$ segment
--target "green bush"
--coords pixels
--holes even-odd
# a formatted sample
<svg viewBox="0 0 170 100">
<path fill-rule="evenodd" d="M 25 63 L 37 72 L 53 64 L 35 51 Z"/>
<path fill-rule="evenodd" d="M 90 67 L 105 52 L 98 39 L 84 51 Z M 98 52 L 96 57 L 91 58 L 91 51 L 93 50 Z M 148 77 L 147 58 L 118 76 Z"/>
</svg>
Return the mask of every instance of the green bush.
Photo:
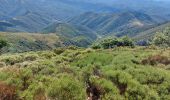
<svg viewBox="0 0 170 100">
<path fill-rule="evenodd" d="M 0 50 L 4 47 L 8 45 L 7 41 L 6 41 L 2 39 L 0 39 Z"/>
<path fill-rule="evenodd" d="M 93 43 L 95 44 L 92 44 L 91 48 L 96 49 L 101 49 L 103 47 L 99 44 Z"/>
<path fill-rule="evenodd" d="M 147 86 L 139 84 L 139 83 L 135 81 L 131 81 L 128 86 L 127 90 L 125 94 L 125 97 L 129 100 L 159 100 L 160 99 L 157 93 L 147 87 Z"/>
<path fill-rule="evenodd" d="M 65 50 L 64 48 L 56 48 L 58 49 L 54 49 L 54 53 L 58 55 L 62 54 Z"/>
<path fill-rule="evenodd" d="M 86 98 L 85 89 L 81 83 L 81 82 L 75 79 L 74 78 L 67 75 L 65 76 L 63 76 L 55 80 L 53 80 L 48 89 L 48 95 L 51 99 L 58 100 L 85 100 Z"/>
<path fill-rule="evenodd" d="M 156 32 L 158 33 L 154 36 L 153 41 L 154 44 L 161 47 L 170 47 L 170 40 L 169 42 L 170 38 L 170 27 L 167 27 L 166 29 L 161 32 Z"/>
<path fill-rule="evenodd" d="M 2 67 L 0 69 L 0 82 L 7 84 L 16 88 L 16 95 L 22 100 L 44 100 L 48 99 L 53 100 L 85 100 L 90 97 L 89 93 L 94 94 L 93 99 L 98 95 L 98 99 L 107 100 L 168 100 L 170 96 L 170 77 L 169 70 L 165 69 L 170 65 L 164 65 L 164 67 L 160 67 L 160 65 L 144 65 L 140 62 L 144 59 L 154 55 L 160 54 L 166 56 L 167 60 L 170 56 L 169 53 L 169 49 L 158 49 L 138 47 L 134 48 L 124 47 L 119 47 L 114 49 L 106 50 L 102 49 L 98 50 L 90 49 L 78 49 L 74 50 L 68 49 L 64 49 L 64 52 L 59 55 L 54 53 L 53 51 L 44 51 L 23 53 L 11 54 L 5 54 L 0 56 L 0 63 Z M 160 59 L 164 61 L 164 59 Z"/>
<path fill-rule="evenodd" d="M 67 49 L 73 50 L 77 50 L 79 48 L 77 46 L 71 45 L 72 46 L 68 46 Z"/>
<path fill-rule="evenodd" d="M 95 76 L 91 76 L 90 78 L 91 88 L 93 88 L 94 89 L 96 93 L 94 93 L 98 95 L 95 95 L 100 97 L 98 98 L 101 98 L 103 100 L 113 100 L 116 96 L 116 98 L 120 97 L 119 92 L 119 91 L 115 85 L 110 81 L 103 78 L 100 78 Z"/>
<path fill-rule="evenodd" d="M 56 56 L 57 55 L 53 52 L 49 51 L 45 51 L 43 52 L 39 52 L 39 54 L 38 55 L 43 58 L 47 59 L 51 59 L 51 58 Z"/>
<path fill-rule="evenodd" d="M 134 47 L 134 43 L 133 40 L 126 36 L 124 37 L 118 38 L 114 37 L 112 38 L 110 37 L 103 40 L 97 43 L 94 43 L 91 47 L 94 49 L 100 49 L 101 48 L 108 49 L 116 47 L 125 46 Z"/>
<path fill-rule="evenodd" d="M 29 100 L 46 100 L 47 99 L 46 95 L 45 86 L 42 86 L 44 85 L 40 82 L 38 83 L 33 83 L 29 86 L 27 90 L 22 92 L 20 95 L 22 98 L 20 99 Z"/>
<path fill-rule="evenodd" d="M 36 54 L 26 54 L 23 59 L 25 60 L 23 61 L 35 61 L 39 56 Z"/>
<path fill-rule="evenodd" d="M 8 65 L 13 65 L 17 63 L 23 62 L 24 60 L 22 56 L 18 55 L 14 55 L 12 56 L 5 56 L 2 58 L 0 58 L 1 61 L 6 63 Z"/>
</svg>

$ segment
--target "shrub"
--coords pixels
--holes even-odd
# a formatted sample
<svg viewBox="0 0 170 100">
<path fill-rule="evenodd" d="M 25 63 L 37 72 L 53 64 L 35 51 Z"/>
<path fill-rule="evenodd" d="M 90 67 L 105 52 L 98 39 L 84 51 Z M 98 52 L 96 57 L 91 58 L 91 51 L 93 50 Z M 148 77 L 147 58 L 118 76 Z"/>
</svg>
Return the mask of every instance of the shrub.
<svg viewBox="0 0 170 100">
<path fill-rule="evenodd" d="M 6 84 L 4 85 L 10 87 L 15 87 L 16 91 L 17 99 L 26 100 L 30 100 L 37 99 L 43 100 L 47 99 L 54 100 L 86 100 L 88 96 L 90 100 L 91 99 L 97 98 L 104 100 L 164 100 L 168 100 L 170 96 L 170 77 L 169 70 L 153 67 L 149 65 L 140 64 L 144 57 L 147 60 L 154 59 L 158 64 L 167 62 L 169 59 L 169 50 L 164 50 L 144 48 L 132 48 L 119 47 L 111 50 L 106 50 L 78 49 L 74 50 L 66 49 L 65 52 L 60 55 L 55 54 L 53 51 L 45 51 L 33 52 L 17 54 L 6 54 L 0 56 L 0 61 L 3 67 L 5 64 L 7 67 L 0 68 L 0 81 Z M 162 65 L 168 68 L 169 64 L 168 66 Z"/>
<path fill-rule="evenodd" d="M 94 52 L 94 50 L 90 48 L 85 49 L 87 50 L 82 51 L 82 53 L 89 53 Z"/>
<path fill-rule="evenodd" d="M 39 56 L 36 54 L 26 54 L 24 57 L 24 61 L 35 61 Z"/>
<path fill-rule="evenodd" d="M 103 40 L 98 43 L 93 44 L 91 47 L 94 49 L 98 49 L 102 48 L 106 49 L 113 48 L 119 46 L 117 47 L 121 46 L 125 46 L 134 47 L 134 43 L 133 40 L 126 36 L 125 37 L 119 38 L 114 37 L 112 38 L 110 37 Z"/>
<path fill-rule="evenodd" d="M 11 56 L 6 56 L 2 58 L 1 57 L 1 61 L 5 62 L 7 65 L 13 65 L 17 63 L 23 62 L 23 58 L 19 55 L 15 55 Z"/>
<path fill-rule="evenodd" d="M 76 74 L 74 69 L 70 67 L 66 66 L 63 66 L 58 68 L 58 73 L 66 73 L 75 75 Z"/>
<path fill-rule="evenodd" d="M 4 62 L 0 62 L 0 68 L 3 67 L 7 66 L 6 65 Z"/>
<path fill-rule="evenodd" d="M 45 88 L 41 82 L 37 83 L 38 82 L 35 82 L 33 83 L 29 86 L 27 90 L 24 91 L 19 95 L 23 98 L 21 99 L 28 100 L 47 100 L 46 94 L 44 93 L 46 93 Z"/>
<path fill-rule="evenodd" d="M 0 50 L 4 47 L 8 45 L 7 41 L 6 41 L 2 39 L 0 39 Z"/>
<path fill-rule="evenodd" d="M 65 50 L 64 48 L 58 48 L 54 50 L 54 53 L 58 55 L 62 54 Z"/>
<path fill-rule="evenodd" d="M 73 52 L 68 54 L 67 56 L 73 58 L 74 56 L 74 58 L 82 53 L 79 51 L 73 51 Z"/>
<path fill-rule="evenodd" d="M 159 55 L 153 55 L 155 56 L 150 56 L 147 58 L 142 60 L 141 63 L 145 65 L 147 64 L 151 65 L 155 65 L 159 63 L 162 64 L 166 65 L 170 64 L 170 59 L 169 61 L 168 57 Z"/>
<path fill-rule="evenodd" d="M 51 98 L 55 100 L 84 100 L 86 99 L 85 95 L 86 96 L 83 85 L 81 84 L 82 83 L 72 77 L 68 76 L 63 76 L 56 80 L 53 80 L 48 89 L 48 94 L 49 98 Z"/>
<path fill-rule="evenodd" d="M 4 83 L 0 82 L 0 100 L 16 100 L 17 99 L 16 88 L 12 86 L 8 85 Z"/>
<path fill-rule="evenodd" d="M 101 49 L 103 47 L 99 44 L 96 43 L 92 45 L 91 48 L 94 49 Z"/>
<path fill-rule="evenodd" d="M 114 86 L 112 82 L 107 80 L 103 78 L 100 78 L 95 76 L 91 76 L 90 79 L 90 83 L 88 88 L 90 88 L 89 91 L 90 89 L 89 93 L 90 91 L 92 95 L 93 94 L 92 98 L 91 96 L 92 100 L 96 100 L 100 99 L 104 100 L 102 99 L 107 100 L 107 99 L 111 100 L 115 98 L 115 96 L 119 97 L 118 94 L 119 94 L 118 89 Z"/>
<path fill-rule="evenodd" d="M 165 82 L 158 87 L 158 89 L 157 89 L 160 96 L 162 100 L 168 100 L 170 96 L 169 93 L 170 93 L 169 88 L 170 90 L 170 85 L 168 81 L 166 82 Z"/>
<path fill-rule="evenodd" d="M 38 74 L 51 75 L 53 73 L 54 73 L 55 70 L 54 69 L 55 65 L 54 62 L 53 62 L 50 60 L 39 60 L 35 62 L 33 62 L 27 67 L 32 70 L 33 74 Z"/>
<path fill-rule="evenodd" d="M 77 50 L 79 48 L 77 46 L 71 45 L 72 46 L 68 46 L 67 49 L 73 50 Z"/>
<path fill-rule="evenodd" d="M 169 27 L 165 29 L 161 32 L 156 32 L 158 33 L 154 36 L 153 41 L 154 44 L 161 47 L 170 47 L 170 40 L 169 42 L 170 38 L 170 27 Z"/>
<path fill-rule="evenodd" d="M 123 46 L 127 46 L 134 47 L 134 43 L 133 40 L 126 36 L 125 36 L 121 38 L 123 44 L 121 45 Z"/>
<path fill-rule="evenodd" d="M 106 71 L 108 72 L 104 72 L 106 73 L 106 77 L 112 81 L 117 87 L 119 90 L 121 95 L 125 94 L 126 91 L 129 83 L 132 79 L 132 76 L 129 74 L 125 72 L 119 71 Z"/>
<path fill-rule="evenodd" d="M 135 81 L 131 81 L 128 86 L 127 90 L 125 94 L 126 99 L 131 100 L 159 100 L 160 99 L 157 93 L 148 88 L 147 86 L 141 85 L 137 82 Z"/>
<path fill-rule="evenodd" d="M 50 59 L 55 56 L 57 55 L 53 52 L 49 51 L 45 51 L 40 53 L 39 52 L 39 56 L 46 59 Z"/>
</svg>

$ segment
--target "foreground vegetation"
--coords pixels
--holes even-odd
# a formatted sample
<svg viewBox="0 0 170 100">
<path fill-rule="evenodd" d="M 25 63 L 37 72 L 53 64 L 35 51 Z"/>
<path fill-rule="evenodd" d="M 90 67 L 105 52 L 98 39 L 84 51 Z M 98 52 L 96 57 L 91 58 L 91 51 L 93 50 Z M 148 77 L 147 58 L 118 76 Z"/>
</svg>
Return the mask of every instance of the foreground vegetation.
<svg viewBox="0 0 170 100">
<path fill-rule="evenodd" d="M 148 48 L 150 47 L 144 48 L 139 47 L 133 48 L 122 48 L 122 47 L 111 49 L 106 50 L 100 49 L 97 50 L 72 47 L 66 48 L 59 48 L 52 51 L 43 51 L 22 53 L 12 54 L 5 54 L 0 56 L 0 99 L 3 100 L 44 100 L 48 99 L 53 100 L 85 100 L 90 97 L 93 100 L 101 99 L 104 100 L 164 100 L 169 100 L 170 96 L 170 76 L 169 72 L 170 66 L 170 50 L 168 49 Z"/>
</svg>

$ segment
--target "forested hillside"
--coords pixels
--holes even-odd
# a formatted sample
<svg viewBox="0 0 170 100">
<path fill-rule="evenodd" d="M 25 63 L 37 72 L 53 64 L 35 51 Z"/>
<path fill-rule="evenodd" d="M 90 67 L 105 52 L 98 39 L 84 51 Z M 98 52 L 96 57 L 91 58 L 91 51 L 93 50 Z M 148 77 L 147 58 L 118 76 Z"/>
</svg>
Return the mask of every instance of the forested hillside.
<svg viewBox="0 0 170 100">
<path fill-rule="evenodd" d="M 157 21 L 156 21 L 150 16 L 146 14 L 138 12 L 126 12 L 117 14 L 113 14 L 107 13 L 109 14 L 102 13 L 98 13 L 88 12 L 74 18 L 70 19 L 70 23 L 79 25 L 83 25 L 91 29 L 96 31 L 97 33 L 105 36 L 106 35 L 112 35 L 123 36 L 125 35 L 134 36 L 138 33 L 147 29 L 148 29 L 154 25 L 156 25 Z"/>
<path fill-rule="evenodd" d="M 71 41 L 75 43 L 75 45 L 82 47 L 86 47 L 90 45 L 98 38 L 98 34 L 94 31 L 84 26 L 79 25 L 75 25 L 67 23 L 55 22 L 57 23 L 54 23 L 48 26 L 42 30 L 42 33 L 47 34 L 52 33 L 56 34 L 62 38 L 64 40 L 62 41 L 67 41 L 67 40 Z"/>
<path fill-rule="evenodd" d="M 141 32 L 133 38 L 136 40 L 145 40 L 153 38 L 157 33 L 164 31 L 166 31 L 169 26 L 170 28 L 170 22 L 165 22 L 167 23 L 164 23 L 149 29 L 145 31 Z M 168 31 L 169 32 L 170 34 L 170 31 Z"/>
<path fill-rule="evenodd" d="M 0 31 L 13 32 L 31 32 L 33 33 L 40 32 L 51 24 L 57 21 L 61 21 L 61 22 L 66 24 L 69 22 L 80 25 L 84 25 L 96 32 L 96 33 L 104 35 L 113 34 L 119 36 L 128 35 L 133 36 L 140 32 L 153 27 L 151 26 L 165 22 L 170 20 L 170 14 L 167 9 L 170 9 L 168 5 L 170 2 L 152 1 L 145 0 L 144 2 L 141 0 L 136 1 L 132 0 L 125 1 L 123 0 L 115 0 L 106 2 L 102 0 L 98 1 L 94 0 L 91 1 L 81 0 L 37 0 L 1 0 L 0 3 Z M 142 6 L 138 5 L 138 3 L 146 5 Z M 129 2 L 133 5 L 130 5 L 125 2 Z M 90 11 L 92 13 L 86 13 Z"/>
</svg>

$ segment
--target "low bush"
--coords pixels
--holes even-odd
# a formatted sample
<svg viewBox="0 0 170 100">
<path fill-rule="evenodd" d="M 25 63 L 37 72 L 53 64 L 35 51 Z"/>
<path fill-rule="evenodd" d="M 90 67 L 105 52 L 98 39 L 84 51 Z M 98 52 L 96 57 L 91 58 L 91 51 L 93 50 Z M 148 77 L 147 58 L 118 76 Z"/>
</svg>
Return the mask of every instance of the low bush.
<svg viewBox="0 0 170 100">
<path fill-rule="evenodd" d="M 0 100 L 16 100 L 17 98 L 16 88 L 13 86 L 8 85 L 2 82 L 0 82 Z"/>
<path fill-rule="evenodd" d="M 2 58 L 0 58 L 1 61 L 6 63 L 8 65 L 13 65 L 17 63 L 23 62 L 25 60 L 19 55 L 15 55 L 11 56 L 6 56 Z"/>
<path fill-rule="evenodd" d="M 64 49 L 64 52 L 59 55 L 51 51 L 44 51 L 32 52 L 16 54 L 5 54 L 0 56 L 0 63 L 2 67 L 0 69 L 0 81 L 3 85 L 3 87 L 7 87 L 5 91 L 8 93 L 9 88 L 14 88 L 16 92 L 14 93 L 18 100 L 48 100 L 46 99 L 55 100 L 85 100 L 89 99 L 94 100 L 98 99 L 107 100 L 168 100 L 170 96 L 170 76 L 168 68 L 167 62 L 170 56 L 169 53 L 169 49 L 162 50 L 158 48 L 156 49 L 138 47 L 140 48 L 119 47 L 112 49 L 106 50 L 102 49 L 98 50 L 86 49 L 78 49 L 74 50 L 68 49 Z M 141 63 L 144 58 L 148 61 L 146 65 Z M 151 66 L 150 62 L 153 62 L 159 65 Z M 156 66 L 165 66 L 160 69 Z M 0 86 L 0 91 L 4 94 Z M 159 54 L 161 55 L 154 55 Z"/>
<path fill-rule="evenodd" d="M 68 46 L 67 49 L 73 50 L 77 50 L 79 48 L 77 46 L 71 45 L 73 46 Z"/>
<path fill-rule="evenodd" d="M 40 58 L 41 57 L 47 59 L 51 59 L 51 58 L 56 56 L 57 55 L 53 52 L 49 51 L 43 51 L 45 52 L 41 52 L 38 54 Z"/>
<path fill-rule="evenodd" d="M 0 50 L 4 47 L 8 45 L 7 41 L 0 38 Z"/>
<path fill-rule="evenodd" d="M 39 56 L 36 54 L 29 54 L 25 55 L 23 59 L 25 60 L 23 61 L 35 61 Z"/>
<path fill-rule="evenodd" d="M 5 67 L 7 65 L 3 62 L 0 62 L 0 68 Z"/>
<path fill-rule="evenodd" d="M 91 78 L 90 76 L 90 81 L 89 85 L 88 89 L 89 87 L 88 91 L 91 92 L 87 94 L 92 94 L 92 100 L 96 100 L 100 99 L 105 100 L 112 100 L 116 97 L 117 99 L 119 96 L 119 91 L 114 85 L 112 82 L 103 78 L 95 77 L 97 76 L 92 76 Z"/>
<path fill-rule="evenodd" d="M 44 90 L 45 86 L 43 86 L 43 85 L 40 81 L 39 83 L 37 82 L 33 82 L 28 88 L 28 89 L 24 91 L 19 95 L 23 98 L 20 99 L 29 100 L 47 100 L 46 93 L 45 88 Z"/>
<path fill-rule="evenodd" d="M 161 63 L 159 64 L 169 65 L 170 63 L 170 59 L 168 59 L 168 57 L 160 55 L 153 55 L 155 56 L 150 56 L 147 58 L 142 60 L 141 63 L 145 65 L 147 64 L 151 65 L 155 65 Z"/>
<path fill-rule="evenodd" d="M 65 50 L 64 48 L 56 48 L 58 49 L 54 49 L 54 53 L 58 55 L 62 54 Z"/>
<path fill-rule="evenodd" d="M 65 75 L 67 76 L 63 76 L 55 80 L 53 80 L 48 89 L 48 95 L 51 99 L 58 100 L 85 100 L 86 98 L 85 90 L 82 84 L 80 84 L 82 83 L 72 77 Z"/>
<path fill-rule="evenodd" d="M 123 46 L 124 47 L 125 46 L 134 47 L 135 46 L 133 40 L 126 36 L 124 37 L 119 38 L 115 37 L 112 37 L 114 38 L 110 37 L 100 41 L 97 43 L 92 44 L 91 48 L 92 47 L 94 49 L 101 49 L 99 48 L 110 49 L 111 48 Z"/>
</svg>

